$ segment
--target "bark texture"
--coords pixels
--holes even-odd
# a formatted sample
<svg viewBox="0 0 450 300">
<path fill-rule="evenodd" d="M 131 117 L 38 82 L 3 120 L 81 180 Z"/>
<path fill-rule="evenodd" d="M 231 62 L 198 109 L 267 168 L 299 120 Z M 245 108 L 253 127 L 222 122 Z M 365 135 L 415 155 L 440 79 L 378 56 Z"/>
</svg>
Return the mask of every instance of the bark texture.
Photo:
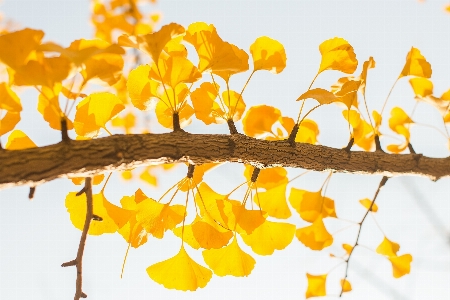
<svg viewBox="0 0 450 300">
<path fill-rule="evenodd" d="M 450 157 L 442 158 L 432 158 L 417 154 L 388 154 L 381 151 L 370 152 L 350 151 L 323 146 L 298 143 L 291 144 L 287 141 L 268 141 L 256 139 L 239 134 L 228 135 L 212 134 L 192 134 L 182 131 L 171 132 L 173 133 L 157 134 L 116 135 L 92 140 L 78 141 L 71 140 L 48 146 L 30 149 L 10 151 L 0 149 L 0 188 L 22 185 L 34 186 L 58 178 L 62 178 L 88 176 L 102 172 L 123 170 L 146 165 L 180 162 L 188 162 L 192 164 L 200 164 L 208 162 L 234 162 L 250 164 L 262 169 L 277 166 L 299 168 L 318 171 L 331 170 L 337 172 L 365 174 L 377 174 L 385 176 L 412 175 L 424 176 L 434 180 L 450 175 Z"/>
</svg>

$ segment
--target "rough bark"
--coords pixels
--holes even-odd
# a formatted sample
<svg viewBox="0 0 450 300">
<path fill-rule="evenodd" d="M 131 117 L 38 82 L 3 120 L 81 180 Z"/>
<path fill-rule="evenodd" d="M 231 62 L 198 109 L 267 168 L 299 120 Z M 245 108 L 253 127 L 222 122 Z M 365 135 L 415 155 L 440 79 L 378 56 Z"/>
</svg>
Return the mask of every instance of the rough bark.
<svg viewBox="0 0 450 300">
<path fill-rule="evenodd" d="M 188 162 L 192 164 L 199 164 L 209 162 L 234 162 L 251 164 L 259 168 L 278 166 L 300 168 L 318 171 L 332 170 L 336 172 L 367 174 L 377 174 L 386 176 L 411 175 L 424 176 L 434 180 L 450 175 L 450 158 L 432 158 L 417 154 L 387 154 L 381 151 L 366 152 L 332 148 L 325 146 L 296 143 L 292 145 L 287 141 L 271 141 L 259 140 L 239 134 L 230 135 L 208 134 L 192 134 L 182 131 L 160 134 L 114 135 L 109 137 L 82 141 L 72 140 L 44 147 L 14 151 L 0 150 L 0 188 L 27 184 L 33 186 L 57 178 L 87 176 L 102 172 L 123 170 L 145 165 L 179 162 Z"/>
</svg>

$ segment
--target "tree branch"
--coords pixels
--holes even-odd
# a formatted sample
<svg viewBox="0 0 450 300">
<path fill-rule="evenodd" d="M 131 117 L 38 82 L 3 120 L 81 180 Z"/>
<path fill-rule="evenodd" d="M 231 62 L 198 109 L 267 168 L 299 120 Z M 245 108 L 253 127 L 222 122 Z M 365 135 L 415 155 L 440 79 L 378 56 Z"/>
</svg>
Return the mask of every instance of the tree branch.
<svg viewBox="0 0 450 300">
<path fill-rule="evenodd" d="M 346 173 L 375 174 L 391 177 L 401 175 L 413 175 L 424 176 L 434 180 L 450 175 L 450 157 L 442 158 L 432 158 L 417 154 L 388 154 L 381 151 L 372 152 L 348 151 L 325 146 L 296 143 L 292 145 L 287 141 L 273 141 L 259 140 L 239 134 L 228 135 L 212 134 L 191 134 L 183 131 L 171 132 L 173 133 L 155 134 L 116 135 L 92 140 L 76 141 L 72 140 L 48 146 L 22 150 L 0 150 L 0 189 L 20 185 L 35 185 L 58 178 L 89 176 L 97 173 L 122 170 L 147 165 L 180 162 L 188 162 L 192 164 L 200 164 L 210 162 L 234 162 L 250 164 L 259 168 L 264 168 L 278 166 L 300 168 L 318 171 L 330 171 Z"/>
</svg>

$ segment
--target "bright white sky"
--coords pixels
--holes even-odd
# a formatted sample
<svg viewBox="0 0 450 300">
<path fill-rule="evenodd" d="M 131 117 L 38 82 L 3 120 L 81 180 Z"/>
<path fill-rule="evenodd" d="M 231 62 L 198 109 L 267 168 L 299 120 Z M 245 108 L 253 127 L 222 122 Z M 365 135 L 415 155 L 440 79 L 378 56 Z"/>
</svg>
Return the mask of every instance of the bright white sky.
<svg viewBox="0 0 450 300">
<path fill-rule="evenodd" d="M 320 64 L 319 43 L 336 36 L 346 38 L 354 48 L 360 65 L 356 73 L 360 72 L 363 61 L 373 56 L 378 66 L 369 72 L 367 94 L 369 108 L 380 110 L 387 93 L 402 69 L 407 53 L 412 46 L 417 47 L 432 65 L 435 92 L 438 96 L 450 88 L 450 14 L 444 12 L 445 1 L 435 0 L 422 3 L 412 0 L 338 1 L 192 0 L 160 0 L 153 8 L 163 13 L 163 23 L 176 22 L 186 26 L 195 21 L 213 23 L 223 39 L 247 50 L 257 37 L 267 35 L 284 43 L 288 57 L 287 68 L 279 75 L 261 72 L 255 75 L 244 95 L 247 105 L 264 104 L 278 106 L 286 116 L 296 117 L 299 107 L 295 99 L 307 89 Z M 328 253 L 343 254 L 341 243 L 354 244 L 357 227 L 336 234 L 334 245 L 321 252 L 312 252 L 295 239 L 288 248 L 266 258 L 253 254 L 258 264 L 248 278 L 214 277 L 206 287 L 193 293 L 167 290 L 149 279 L 145 270 L 150 265 L 175 255 L 179 248 L 179 241 L 170 234 L 162 241 L 153 239 L 141 248 L 130 251 L 124 278 L 119 278 L 122 262 L 127 245 L 119 234 L 88 238 L 84 260 L 84 290 L 91 299 L 276 299 L 302 299 L 306 290 L 306 273 L 324 274 L 340 261 L 328 258 Z M 390 262 L 366 248 L 359 248 L 351 260 L 349 275 L 354 291 L 344 297 L 348 299 L 450 299 L 450 180 L 443 179 L 435 183 L 423 178 L 404 177 L 390 180 L 377 199 L 379 209 L 375 219 L 388 238 L 400 244 L 400 254 L 409 253 L 414 257 L 411 274 L 399 279 L 393 279 Z M 0 294 L 2 299 L 71 299 L 75 290 L 75 269 L 61 269 L 60 264 L 75 257 L 80 233 L 71 223 L 63 203 L 67 193 L 79 189 L 67 180 L 57 180 L 38 187 L 34 201 L 27 200 L 28 189 L 24 187 L 0 191 Z M 89 0 L 3 0 L 0 9 L 4 17 L 14 20 L 21 26 L 45 30 L 45 39 L 65 45 L 76 39 L 92 37 L 93 30 L 89 23 Z M 338 175 L 332 177 L 326 196 L 335 199 L 337 212 L 341 218 L 359 221 L 365 212 L 357 200 L 372 197 L 380 178 L 373 176 Z M 22 89 L 19 94 L 25 107 L 18 129 L 23 130 L 40 146 L 58 142 L 60 134 L 50 128 L 35 111 L 37 100 L 35 93 Z M 336 147 L 344 147 L 348 140 L 346 125 L 338 107 L 326 107 L 310 115 L 319 123 L 321 144 Z M 106 189 L 106 197 L 116 204 L 123 195 L 131 195 L 140 186 L 147 195 L 157 198 L 170 186 L 185 175 L 186 167 L 181 167 L 161 178 L 161 187 L 156 189 L 139 182 L 125 183 L 115 176 Z M 412 128 L 412 143 L 417 152 L 430 156 L 449 156 L 447 141 L 435 130 L 421 126 Z M 207 175 L 206 181 L 220 192 L 227 193 L 244 180 L 241 165 L 224 165 Z M 408 79 L 404 78 L 398 84 L 391 96 L 386 113 L 394 106 L 402 106 L 409 114 L 415 103 Z M 370 216 L 363 229 L 360 243 L 374 250 L 384 237 Z M 438 113 L 426 104 L 419 104 L 413 118 L 418 122 L 433 125 L 443 130 Z M 310 174 L 292 183 L 292 187 L 318 190 L 327 174 Z M 329 275 L 328 294 L 337 294 L 344 269 L 343 264 Z M 332 70 L 320 75 L 314 86 L 327 88 L 343 75 Z M 195 121 L 186 130 L 192 132 L 227 132 L 226 128 L 210 126 Z M 326 226 L 333 232 L 348 225 L 345 221 L 328 220 Z M 238 91 L 248 75 L 238 75 L 230 84 Z M 204 265 L 199 252 L 188 250 L 193 258 Z M 289 170 L 290 177 L 299 174 L 300 170 Z M 298 219 L 292 218 L 293 223 L 304 226 Z M 246 252 L 251 253 L 251 249 L 240 243 Z M 393 141 L 382 140 L 383 146 Z"/>
</svg>

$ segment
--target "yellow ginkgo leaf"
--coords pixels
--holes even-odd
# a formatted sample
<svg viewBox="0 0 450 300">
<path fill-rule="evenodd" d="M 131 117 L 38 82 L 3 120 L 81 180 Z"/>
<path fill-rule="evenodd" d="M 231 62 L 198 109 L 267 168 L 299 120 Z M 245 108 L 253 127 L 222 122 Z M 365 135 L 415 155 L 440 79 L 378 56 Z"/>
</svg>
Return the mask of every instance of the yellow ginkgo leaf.
<svg viewBox="0 0 450 300">
<path fill-rule="evenodd" d="M 182 84 L 178 84 L 174 91 L 170 88 L 166 88 L 167 93 L 163 93 L 161 100 L 157 103 L 155 111 L 157 118 L 158 122 L 164 127 L 169 129 L 173 129 L 173 117 L 174 113 L 178 113 L 180 127 L 183 128 L 190 124 L 192 121 L 191 117 L 194 113 L 194 109 L 188 104 L 184 101 L 188 95 L 189 91 L 186 85 L 183 82 Z"/>
<path fill-rule="evenodd" d="M 198 187 L 197 193 L 195 195 L 195 201 L 200 211 L 200 214 L 205 221 L 214 226 L 215 225 L 220 224 L 221 228 L 226 227 L 228 218 L 223 219 L 223 207 L 219 207 L 219 200 L 226 199 L 226 196 L 217 193 L 213 190 L 203 181 Z"/>
<path fill-rule="evenodd" d="M 341 282 L 342 292 L 350 292 L 352 289 L 352 287 L 349 281 L 347 280 L 349 279 L 341 279 L 340 284 Z"/>
<path fill-rule="evenodd" d="M 370 207 L 372 205 L 372 206 L 371 211 L 373 212 L 377 212 L 378 211 L 378 207 L 374 202 L 373 205 L 371 200 L 367 198 L 364 198 L 366 199 L 362 199 L 358 201 L 367 209 L 371 208 Z"/>
<path fill-rule="evenodd" d="M 311 297 L 316 297 L 325 296 L 326 294 L 326 284 L 327 274 L 321 275 L 312 275 L 307 273 L 306 276 L 307 276 L 308 284 L 307 290 L 305 295 L 306 299 L 310 298 Z"/>
<path fill-rule="evenodd" d="M 304 119 L 300 124 L 299 129 L 296 136 L 295 141 L 296 142 L 314 144 L 318 143 L 317 142 L 317 137 L 319 134 L 319 129 L 317 124 L 315 121 L 308 119 Z"/>
<path fill-rule="evenodd" d="M 347 255 L 351 255 L 350 254 L 353 250 L 353 246 L 352 246 L 348 244 L 342 244 L 343 249 L 346 251 Z"/>
<path fill-rule="evenodd" d="M 252 248 L 255 253 L 261 255 L 269 255 L 273 254 L 275 250 L 281 250 L 285 248 L 292 242 L 295 232 L 295 225 L 287 223 L 283 223 L 273 222 L 266 220 L 263 224 L 258 227 L 249 235 L 242 234 L 241 236 L 245 243 Z"/>
<path fill-rule="evenodd" d="M 388 258 L 392 265 L 393 269 L 393 275 L 395 278 L 399 278 L 405 275 L 410 273 L 410 265 L 412 261 L 412 256 L 409 254 L 403 254 L 405 255 L 397 256 L 392 256 Z"/>
<path fill-rule="evenodd" d="M 309 226 L 302 228 L 297 229 L 296 234 L 297 238 L 306 246 L 313 250 L 321 250 L 329 246 L 333 243 L 333 237 L 329 233 L 326 228 L 323 222 L 322 218 L 318 218 L 314 223 Z"/>
<path fill-rule="evenodd" d="M 242 121 L 244 133 L 248 136 L 257 138 L 271 134 L 274 134 L 272 128 L 275 123 L 280 120 L 282 116 L 280 110 L 274 107 L 266 105 L 257 105 L 249 108 Z"/>
<path fill-rule="evenodd" d="M 256 39 L 254 43 L 250 47 L 250 52 L 253 58 L 254 66 L 254 71 L 263 70 L 267 70 L 275 74 L 281 73 L 286 66 L 286 55 L 284 47 L 281 43 L 277 41 L 266 36 L 263 36 Z"/>
<path fill-rule="evenodd" d="M 208 82 L 203 82 L 200 86 L 191 93 L 191 100 L 193 104 L 195 114 L 197 118 L 202 121 L 207 125 L 214 123 L 218 124 L 225 123 L 226 121 L 225 111 L 224 111 L 216 100 L 218 95 L 219 85 Z"/>
<path fill-rule="evenodd" d="M 196 250 L 200 248 L 200 245 L 195 238 L 192 229 L 192 225 L 193 224 L 198 221 L 198 217 L 197 215 L 195 220 L 194 220 L 192 224 L 187 225 L 182 226 L 174 228 L 172 231 L 174 234 L 176 236 L 183 239 L 183 242 L 188 244 L 190 246 Z"/>
<path fill-rule="evenodd" d="M 28 61 L 26 65 L 20 67 L 13 76 L 14 84 L 21 86 L 25 85 L 30 86 L 45 86 L 52 88 L 56 83 L 60 83 L 68 77 L 71 68 L 70 61 L 64 57 L 49 57 L 51 58 L 44 57 L 38 61 L 32 60 Z"/>
<path fill-rule="evenodd" d="M 410 85 L 411 85 L 416 96 L 417 97 L 422 98 L 433 94 L 433 84 L 429 79 L 421 77 L 414 77 L 409 80 Z"/>
<path fill-rule="evenodd" d="M 20 113 L 7 111 L 5 115 L 0 119 L 0 136 L 14 129 L 15 125 L 21 120 Z"/>
<path fill-rule="evenodd" d="M 44 31 L 25 28 L 25 29 L 13 32 L 0 35 L 0 60 L 11 68 L 17 70 L 21 66 L 25 64 L 27 59 L 32 52 L 37 49 L 44 35 Z"/>
<path fill-rule="evenodd" d="M 56 84 L 51 88 L 42 85 L 38 99 L 38 110 L 42 115 L 45 121 L 49 123 L 50 127 L 56 130 L 61 130 L 61 119 L 66 118 L 67 128 L 69 130 L 73 129 L 73 124 L 71 120 L 64 117 L 64 113 L 60 107 L 59 100 L 59 96 L 61 92 L 62 84 Z"/>
<path fill-rule="evenodd" d="M 404 129 L 408 129 L 404 125 L 414 123 L 412 119 L 406 114 L 402 108 L 398 107 L 394 107 L 391 111 L 391 115 L 389 121 L 389 127 L 394 131 L 400 134 L 405 136 L 408 140 L 409 138 L 409 130 L 407 136 L 404 132 Z"/>
<path fill-rule="evenodd" d="M 369 151 L 373 148 L 375 144 L 375 139 L 374 141 L 375 135 L 374 130 L 371 125 L 364 120 L 357 111 L 352 109 L 353 110 L 346 110 L 342 111 L 344 118 L 349 122 L 353 129 L 352 136 L 354 139 L 354 143 L 358 146 L 362 148 L 367 151 Z"/>
<path fill-rule="evenodd" d="M 105 128 L 107 122 L 109 121 L 124 109 L 124 106 L 118 97 L 108 92 L 101 92 L 92 94 L 81 101 L 77 106 L 77 111 L 75 116 L 74 125 L 76 133 L 81 136 L 89 137 L 93 137 L 98 135 L 101 128 Z"/>
<path fill-rule="evenodd" d="M 359 78 L 361 81 L 360 87 L 359 88 L 362 94 L 365 96 L 366 83 L 367 77 L 368 69 L 375 68 L 375 64 L 376 64 L 373 58 L 374 57 L 369 57 L 369 60 L 365 61 L 363 64 L 363 69 Z"/>
<path fill-rule="evenodd" d="M 220 249 L 214 249 L 204 250 L 202 254 L 206 264 L 213 270 L 215 274 L 219 276 L 223 276 L 230 275 L 238 277 L 248 276 L 252 271 L 256 262 L 251 256 L 243 251 L 239 246 L 235 237 L 231 243 L 227 246 Z"/>
<path fill-rule="evenodd" d="M 101 221 L 92 221 L 90 225 L 88 233 L 92 235 L 100 235 L 104 233 L 114 233 L 125 224 L 131 216 L 133 212 L 118 207 L 111 203 L 104 197 L 103 193 L 93 195 L 93 214 L 101 218 Z M 86 196 L 83 192 L 80 196 L 76 196 L 77 192 L 70 192 L 66 197 L 65 205 L 69 214 L 73 225 L 82 231 L 85 221 L 86 215 Z"/>
<path fill-rule="evenodd" d="M 160 239 L 164 237 L 165 231 L 173 229 L 177 224 L 181 223 L 184 218 L 185 211 L 185 207 L 181 205 L 176 205 L 162 204 L 150 198 L 147 198 L 137 204 L 136 220 L 147 232 L 151 234 L 155 237 Z"/>
<path fill-rule="evenodd" d="M 333 103 L 340 103 L 344 104 L 349 110 L 352 106 L 358 108 L 358 102 L 357 93 L 360 87 L 362 81 L 360 80 L 347 80 L 340 88 L 340 89 L 335 92 L 336 99 Z"/>
<path fill-rule="evenodd" d="M 151 68 L 149 65 L 142 65 L 131 71 L 128 77 L 127 84 L 127 89 L 133 105 L 141 110 L 146 110 L 152 107 L 152 103 L 156 104 L 156 102 L 159 97 L 158 89 L 159 83 L 149 78 L 149 75 Z"/>
<path fill-rule="evenodd" d="M 420 52 L 417 48 L 412 47 L 408 53 L 406 58 L 406 62 L 401 73 L 398 78 L 401 78 L 405 76 L 416 76 L 421 77 L 430 78 L 432 73 L 431 65 L 427 62 L 425 58 Z"/>
<path fill-rule="evenodd" d="M 22 108 L 19 97 L 17 95 L 8 85 L 6 82 L 2 82 L 1 84 L 0 82 L 0 109 L 3 109 L 10 112 L 18 112 L 22 111 Z"/>
<path fill-rule="evenodd" d="M 224 200 L 217 200 L 217 204 L 218 208 L 223 220 L 226 221 L 227 228 L 236 232 L 246 234 L 250 234 L 265 221 L 266 213 L 260 210 L 250 210 L 246 208 L 241 202 L 234 200 L 222 199 Z"/>
<path fill-rule="evenodd" d="M 272 168 L 262 169 L 258 175 L 257 184 L 257 188 L 264 188 L 267 190 L 271 189 L 279 185 L 283 184 L 288 183 L 287 172 L 284 168 L 280 167 L 274 167 Z M 250 182 L 254 167 L 250 165 L 246 165 L 245 168 L 244 175 L 249 182 Z"/>
<path fill-rule="evenodd" d="M 37 145 L 23 132 L 19 130 L 14 130 L 9 136 L 5 148 L 9 150 L 16 150 L 32 148 L 37 147 Z"/>
<path fill-rule="evenodd" d="M 320 88 L 316 88 L 316 89 L 309 90 L 301 95 L 297 100 L 297 101 L 309 99 L 309 98 L 314 99 L 323 105 L 325 104 L 329 104 L 335 101 L 336 101 L 336 96 L 332 93 L 326 90 Z"/>
<path fill-rule="evenodd" d="M 382 255 L 389 256 L 387 257 L 396 256 L 400 248 L 399 244 L 396 243 L 391 241 L 385 237 L 384 238 L 381 244 L 377 247 L 376 252 Z"/>
<path fill-rule="evenodd" d="M 289 200 L 293 208 L 299 213 L 301 218 L 306 221 L 312 223 L 319 219 L 327 217 L 336 217 L 335 205 L 333 200 L 329 198 L 321 195 L 321 190 L 315 192 L 311 192 L 294 188 L 292 188 L 289 196 Z"/>
<path fill-rule="evenodd" d="M 186 58 L 182 56 L 170 56 L 161 56 L 158 62 L 158 66 L 156 63 L 152 64 L 151 71 L 150 69 L 149 77 L 153 79 L 168 85 L 174 89 L 179 83 L 193 83 L 200 79 L 202 75 L 194 65 Z"/>
<path fill-rule="evenodd" d="M 287 184 L 281 184 L 277 186 L 267 190 L 264 192 L 257 192 L 253 199 L 253 200 L 263 211 L 267 212 L 269 216 L 280 219 L 286 219 L 291 216 L 291 212 L 287 204 L 286 197 L 286 188 Z"/>
<path fill-rule="evenodd" d="M 206 286 L 212 276 L 212 272 L 208 269 L 198 264 L 192 259 L 189 256 L 183 246 L 182 246 L 177 255 L 167 260 L 152 265 L 147 268 L 147 273 L 151 279 L 169 289 L 174 289 L 186 291 L 188 290 L 193 291 Z"/>
<path fill-rule="evenodd" d="M 325 70 L 337 70 L 349 74 L 353 73 L 356 69 L 358 64 L 355 53 L 353 48 L 345 39 L 336 37 L 325 41 L 318 47 L 322 56 L 321 64 L 318 73 L 320 73 Z"/>
</svg>

